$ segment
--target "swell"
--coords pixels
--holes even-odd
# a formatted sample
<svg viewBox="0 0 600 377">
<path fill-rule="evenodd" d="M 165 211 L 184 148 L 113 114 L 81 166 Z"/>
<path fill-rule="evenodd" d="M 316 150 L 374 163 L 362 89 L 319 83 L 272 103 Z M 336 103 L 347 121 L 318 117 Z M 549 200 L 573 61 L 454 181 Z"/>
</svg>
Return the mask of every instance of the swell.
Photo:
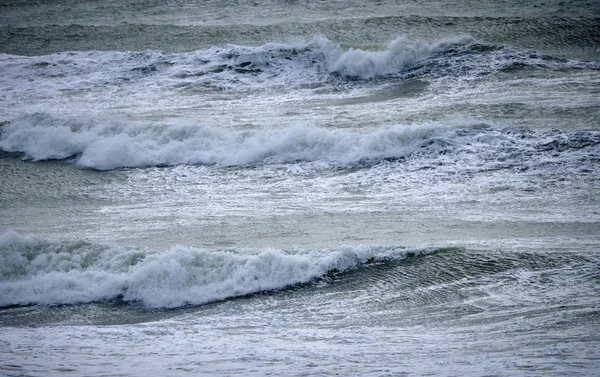
<svg viewBox="0 0 600 377">
<path fill-rule="evenodd" d="M 275 290 L 320 279 L 330 275 L 365 267 L 373 263 L 402 260 L 407 257 L 435 252 L 435 249 L 405 249 L 401 247 L 342 247 L 331 250 L 247 250 L 213 251 L 188 247 L 175 247 L 169 250 L 156 251 L 128 249 L 85 242 L 60 242 L 21 236 L 13 232 L 6 232 L 0 238 L 0 307 L 35 304 L 52 305 L 95 302 L 119 299 L 128 302 L 137 302 L 152 308 L 171 308 L 189 305 L 196 305 L 257 292 Z"/>
</svg>

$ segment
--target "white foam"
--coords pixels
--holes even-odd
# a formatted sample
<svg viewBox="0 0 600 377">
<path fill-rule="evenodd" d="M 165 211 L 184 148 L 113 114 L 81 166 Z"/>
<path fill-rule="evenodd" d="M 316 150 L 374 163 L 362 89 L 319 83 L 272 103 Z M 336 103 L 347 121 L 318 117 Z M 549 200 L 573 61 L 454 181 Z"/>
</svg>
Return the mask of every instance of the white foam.
<svg viewBox="0 0 600 377">
<path fill-rule="evenodd" d="M 60 119 L 42 114 L 35 114 L 31 116 L 22 117 L 4 126 L 0 135 L 0 149 L 9 152 L 23 152 L 28 159 L 37 160 L 74 158 L 79 165 L 100 170 L 106 170 L 124 167 L 134 167 L 160 165 L 199 164 L 226 166 L 259 163 L 282 163 L 298 161 L 321 161 L 338 164 L 348 164 L 363 160 L 405 156 L 411 153 L 434 135 L 444 132 L 445 127 L 435 126 L 393 126 L 372 132 L 351 130 L 327 129 L 304 125 L 297 125 L 285 128 L 264 128 L 257 131 L 240 132 L 197 124 L 177 124 L 165 126 L 156 126 L 133 123 L 128 124 L 112 121 L 94 123 L 72 119 Z"/>
<path fill-rule="evenodd" d="M 178 247 L 163 251 L 144 251 L 84 243 L 72 243 L 48 241 L 22 236 L 13 232 L 6 232 L 0 238 L 0 306 L 31 304 L 70 304 L 109 300 L 120 297 L 127 301 L 140 302 L 149 307 L 175 307 L 191 304 L 199 304 L 262 291 L 280 289 L 294 284 L 305 283 L 325 275 L 332 270 L 343 272 L 372 261 L 399 260 L 410 254 L 426 253 L 433 250 L 408 250 L 396 247 L 343 247 L 333 250 L 311 251 L 252 250 L 214 251 L 185 247 Z"/>
</svg>

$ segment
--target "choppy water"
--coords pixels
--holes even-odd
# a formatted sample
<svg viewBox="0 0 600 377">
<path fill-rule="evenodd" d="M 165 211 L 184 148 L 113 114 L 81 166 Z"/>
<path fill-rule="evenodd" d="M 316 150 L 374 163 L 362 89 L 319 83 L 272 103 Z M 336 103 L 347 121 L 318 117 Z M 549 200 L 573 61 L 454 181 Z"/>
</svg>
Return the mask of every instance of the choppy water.
<svg viewBox="0 0 600 377">
<path fill-rule="evenodd" d="M 0 18 L 0 374 L 5 375 L 333 375 L 597 375 L 600 368 L 600 295 L 600 58 L 598 2 L 354 2 L 274 1 L 259 2 L 202 1 L 140 2 L 2 2 Z"/>
</svg>

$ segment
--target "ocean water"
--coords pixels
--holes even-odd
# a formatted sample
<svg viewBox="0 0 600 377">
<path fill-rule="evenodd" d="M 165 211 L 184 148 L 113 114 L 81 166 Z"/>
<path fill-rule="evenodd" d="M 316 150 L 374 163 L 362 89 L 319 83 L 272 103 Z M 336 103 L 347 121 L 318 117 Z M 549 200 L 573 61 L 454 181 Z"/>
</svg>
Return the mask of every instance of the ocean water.
<svg viewBox="0 0 600 377">
<path fill-rule="evenodd" d="M 211 0 L 133 1 L 13 0 L 0 2 L 0 376 L 193 376 L 274 375 L 297 376 L 597 376 L 600 372 L 600 4 L 596 1 L 371 1 Z"/>
</svg>

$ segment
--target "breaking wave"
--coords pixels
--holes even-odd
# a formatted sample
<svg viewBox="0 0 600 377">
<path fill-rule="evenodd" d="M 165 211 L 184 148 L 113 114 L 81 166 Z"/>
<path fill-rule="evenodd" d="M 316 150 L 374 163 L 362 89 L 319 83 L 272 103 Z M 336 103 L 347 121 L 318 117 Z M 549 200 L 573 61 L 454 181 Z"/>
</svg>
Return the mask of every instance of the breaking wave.
<svg viewBox="0 0 600 377">
<path fill-rule="evenodd" d="M 264 291 L 275 290 L 321 278 L 328 274 L 347 271 L 372 263 L 399 260 L 411 255 L 427 254 L 436 251 L 432 249 L 409 250 L 399 247 L 371 247 L 349 246 L 331 250 L 310 251 L 302 250 L 287 251 L 270 249 L 264 250 L 213 251 L 181 246 L 161 251 L 139 250 L 80 242 L 58 242 L 22 236 L 10 230 L 0 236 L 0 306 L 39 304 L 50 305 L 83 303 L 121 299 L 128 302 L 138 302 L 148 307 L 159 308 L 172 308 L 187 305 L 195 305 Z"/>
<path fill-rule="evenodd" d="M 459 126 L 429 125 L 395 125 L 375 130 L 365 129 L 334 129 L 303 125 L 284 127 L 267 127 L 257 130 L 238 131 L 196 124 L 155 125 L 114 121 L 96 122 L 89 120 L 63 119 L 44 114 L 33 114 L 10 121 L 0 129 L 0 151 L 21 153 L 24 158 L 36 161 L 55 159 L 70 159 L 80 166 L 100 170 L 135 167 L 199 164 L 219 167 L 310 162 L 343 167 L 367 163 L 371 164 L 389 160 L 419 160 L 421 165 L 462 164 L 468 167 L 529 166 L 536 163 L 541 165 L 556 162 L 563 164 L 593 166 L 600 158 L 600 132 L 575 132 L 547 130 L 504 129 L 478 123 Z"/>
<path fill-rule="evenodd" d="M 461 35 L 429 43 L 413 40 L 401 35 L 383 47 L 361 48 L 344 48 L 322 37 L 295 43 L 270 43 L 260 46 L 225 45 L 191 52 L 167 53 L 156 51 L 134 52 L 105 51 L 63 52 L 43 56 L 23 57 L 0 54 L 0 82 L 10 95 L 31 90 L 42 93 L 58 93 L 70 90 L 92 90 L 100 86 L 130 87 L 139 84 L 177 90 L 184 88 L 243 91 L 252 90 L 292 89 L 325 85 L 341 87 L 375 79 L 452 76 L 476 76 L 508 69 L 532 67 L 556 69 L 575 67 L 599 68 L 597 64 L 570 61 L 531 51 L 484 44 L 467 35 Z"/>
</svg>

